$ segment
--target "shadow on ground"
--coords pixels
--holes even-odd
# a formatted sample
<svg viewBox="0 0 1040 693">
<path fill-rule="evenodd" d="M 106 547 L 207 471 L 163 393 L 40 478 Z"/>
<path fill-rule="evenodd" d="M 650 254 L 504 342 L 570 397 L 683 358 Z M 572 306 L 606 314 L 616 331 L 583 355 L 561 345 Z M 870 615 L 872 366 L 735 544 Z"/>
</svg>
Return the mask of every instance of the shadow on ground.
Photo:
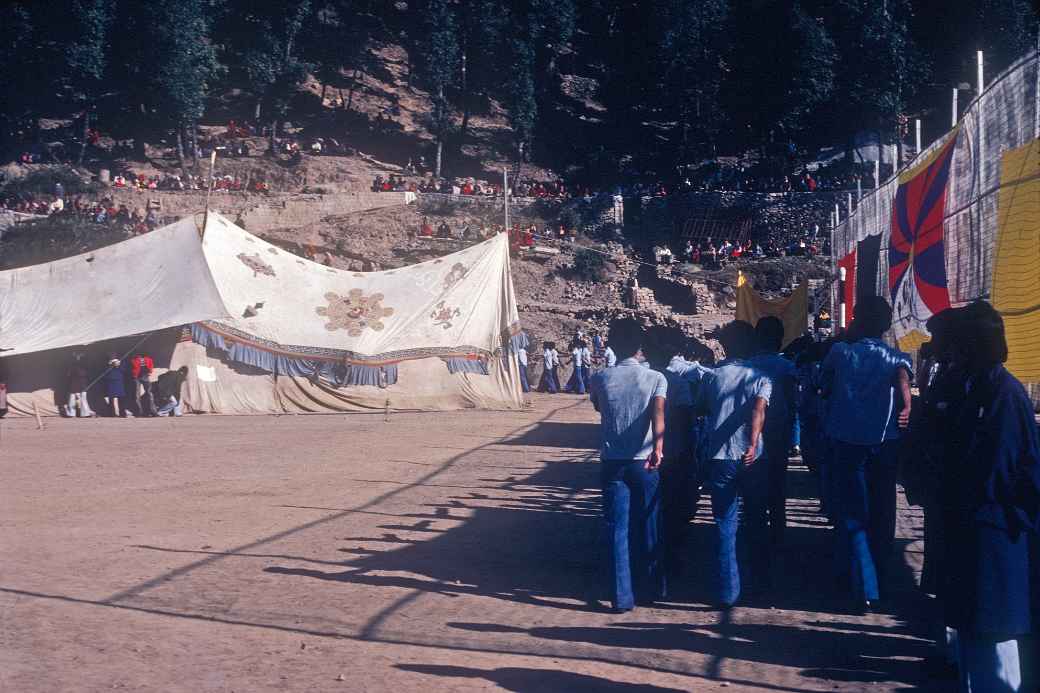
<svg viewBox="0 0 1040 693">
<path fill-rule="evenodd" d="M 837 566 L 834 535 L 815 502 L 816 480 L 806 468 L 793 465 L 789 477 L 788 525 L 783 545 L 775 551 L 773 589 L 747 600 L 738 619 L 725 613 L 718 623 L 698 624 L 653 621 L 653 611 L 638 611 L 604 626 L 534 626 L 468 620 L 450 621 L 446 627 L 463 632 L 511 634 L 543 642 L 580 643 L 619 651 L 707 655 L 713 663 L 704 676 L 718 676 L 719 663 L 726 660 L 794 668 L 813 685 L 892 682 L 916 691 L 942 691 L 944 686 L 926 681 L 920 661 L 930 653 L 931 643 L 922 638 L 925 603 L 916 591 L 914 571 L 902 558 L 910 539 L 900 539 L 889 572 L 886 599 L 891 619 L 845 615 L 849 592 Z M 544 463 L 532 476 L 498 476 L 480 479 L 485 488 L 453 487 L 444 502 L 428 505 L 428 512 L 405 516 L 407 521 L 381 524 L 379 536 L 346 537 L 347 544 L 334 549 L 350 557 L 341 571 L 276 566 L 265 569 L 271 573 L 456 596 L 471 595 L 573 611 L 603 611 L 606 588 L 602 575 L 601 531 L 597 461 L 590 452 Z M 684 575 L 671 579 L 669 599 L 659 609 L 694 613 L 712 610 L 715 531 L 706 499 L 702 499 L 686 540 Z M 519 668 L 483 669 L 428 665 L 399 665 L 404 669 L 440 676 L 484 679 L 510 690 L 666 691 L 671 689 L 629 685 L 584 675 Z M 551 446 L 573 449 L 591 433 L 586 424 L 546 423 L 503 444 Z"/>
</svg>

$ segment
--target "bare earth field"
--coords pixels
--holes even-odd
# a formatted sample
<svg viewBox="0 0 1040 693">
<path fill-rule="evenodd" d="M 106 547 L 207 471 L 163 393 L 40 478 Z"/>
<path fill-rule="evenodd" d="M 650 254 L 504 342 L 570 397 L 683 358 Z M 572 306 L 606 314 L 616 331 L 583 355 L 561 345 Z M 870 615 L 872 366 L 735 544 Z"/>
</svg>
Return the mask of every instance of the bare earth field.
<svg viewBox="0 0 1040 693">
<path fill-rule="evenodd" d="M 866 691 L 927 690 L 920 664 L 930 645 L 919 637 L 921 605 L 911 586 L 919 549 L 920 514 L 903 506 L 892 615 L 856 617 L 844 614 L 831 560 L 831 538 L 810 496 L 811 480 L 804 468 L 792 467 L 788 538 L 779 559 L 776 596 L 724 614 L 710 606 L 712 530 L 704 502 L 689 545 L 690 568 L 666 604 L 618 616 L 605 612 L 601 587 L 595 414 L 585 398 L 535 396 L 533 409 L 520 413 L 470 412 L 376 416 L 193 417 L 142 420 L 47 420 L 43 432 L 30 420 L 3 420 L 0 431 L 0 690 L 19 693 L 70 691 L 553 691 L 657 693 L 676 691 Z"/>
</svg>

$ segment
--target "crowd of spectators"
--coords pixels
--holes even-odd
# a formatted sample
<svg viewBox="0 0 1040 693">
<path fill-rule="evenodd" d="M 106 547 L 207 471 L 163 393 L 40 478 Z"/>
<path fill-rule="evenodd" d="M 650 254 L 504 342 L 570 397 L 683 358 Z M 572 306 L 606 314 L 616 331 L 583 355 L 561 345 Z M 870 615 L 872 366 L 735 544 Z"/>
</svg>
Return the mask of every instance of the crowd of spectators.
<svg viewBox="0 0 1040 693">
<path fill-rule="evenodd" d="M 206 175 L 194 175 L 189 173 L 184 175 L 157 175 L 149 176 L 136 174 L 131 171 L 115 175 L 112 180 L 112 187 L 119 189 L 174 191 L 206 191 L 209 181 Z M 243 180 L 238 177 L 227 174 L 213 179 L 213 190 L 221 192 L 243 192 L 266 193 L 270 191 L 270 185 L 261 179 Z"/>
</svg>

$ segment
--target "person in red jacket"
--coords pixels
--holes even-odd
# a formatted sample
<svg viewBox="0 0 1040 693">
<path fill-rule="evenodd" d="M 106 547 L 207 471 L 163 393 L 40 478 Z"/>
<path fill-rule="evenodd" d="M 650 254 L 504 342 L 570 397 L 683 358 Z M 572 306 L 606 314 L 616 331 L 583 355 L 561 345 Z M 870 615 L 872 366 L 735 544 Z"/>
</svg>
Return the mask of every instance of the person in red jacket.
<svg viewBox="0 0 1040 693">
<path fill-rule="evenodd" d="M 156 410 L 152 390 L 151 374 L 154 369 L 153 359 L 142 352 L 137 352 L 131 360 L 131 377 L 133 382 L 135 407 L 138 416 L 156 416 Z"/>
</svg>

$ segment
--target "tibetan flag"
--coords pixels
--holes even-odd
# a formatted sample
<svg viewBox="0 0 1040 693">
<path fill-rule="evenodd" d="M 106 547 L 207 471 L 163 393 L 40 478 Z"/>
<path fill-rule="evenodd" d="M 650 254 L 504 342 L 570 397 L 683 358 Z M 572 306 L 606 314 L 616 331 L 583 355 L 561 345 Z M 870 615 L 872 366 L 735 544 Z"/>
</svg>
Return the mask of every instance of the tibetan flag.
<svg viewBox="0 0 1040 693">
<path fill-rule="evenodd" d="M 955 130 L 947 142 L 925 158 L 923 162 L 901 174 L 893 206 L 890 241 L 888 254 L 889 266 L 888 286 L 893 306 L 893 325 L 900 340 L 914 331 L 921 332 L 927 319 L 950 306 L 947 282 L 944 229 L 947 189 L 957 136 Z"/>
</svg>

